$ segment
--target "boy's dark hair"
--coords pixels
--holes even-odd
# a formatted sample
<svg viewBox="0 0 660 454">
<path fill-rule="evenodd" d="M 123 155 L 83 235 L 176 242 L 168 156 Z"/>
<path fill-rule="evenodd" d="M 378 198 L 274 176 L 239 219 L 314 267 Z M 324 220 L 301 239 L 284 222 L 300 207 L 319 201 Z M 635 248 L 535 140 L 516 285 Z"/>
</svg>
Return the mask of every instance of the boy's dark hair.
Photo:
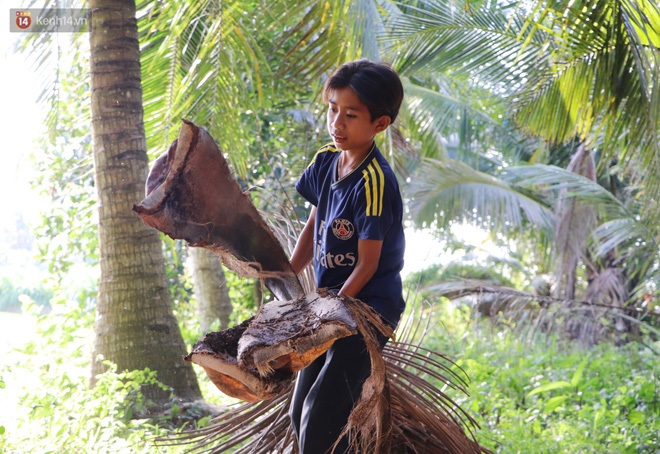
<svg viewBox="0 0 660 454">
<path fill-rule="evenodd" d="M 359 98 L 367 107 L 371 115 L 372 122 L 384 115 L 390 116 L 392 124 L 397 117 L 404 94 L 402 83 L 396 71 L 386 64 L 373 62 L 365 59 L 349 62 L 339 66 L 326 81 L 323 88 L 323 101 L 328 102 L 334 90 L 348 87 L 352 88 Z"/>
</svg>

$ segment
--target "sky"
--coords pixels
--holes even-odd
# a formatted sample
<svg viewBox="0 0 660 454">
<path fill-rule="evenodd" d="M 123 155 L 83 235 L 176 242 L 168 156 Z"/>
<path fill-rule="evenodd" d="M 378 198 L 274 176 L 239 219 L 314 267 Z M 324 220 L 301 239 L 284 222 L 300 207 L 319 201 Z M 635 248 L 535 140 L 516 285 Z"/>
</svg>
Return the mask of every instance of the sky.
<svg viewBox="0 0 660 454">
<path fill-rule="evenodd" d="M 29 181 L 34 173 L 30 160 L 30 156 L 37 146 L 35 141 L 43 129 L 44 111 L 37 104 L 37 98 L 41 89 L 34 70 L 30 65 L 27 55 L 14 52 L 16 40 L 23 35 L 9 32 L 8 17 L 11 8 L 16 8 L 15 4 L 0 0 L 0 14 L 5 15 L 4 26 L 0 28 L 0 64 L 2 79 L 0 85 L 0 136 L 2 140 L 0 147 L 0 275 L 13 279 L 38 281 L 40 277 L 31 254 L 11 247 L 12 236 L 7 233 L 14 231 L 17 219 L 21 218 L 28 223 L 37 223 L 40 211 L 46 202 L 31 188 Z"/>
<path fill-rule="evenodd" d="M 0 224 L 10 221 L 8 214 L 20 211 L 31 213 L 31 209 L 36 202 L 26 180 L 30 177 L 31 171 L 29 157 L 35 146 L 35 139 L 43 129 L 42 125 L 44 116 L 36 101 L 40 90 L 39 83 L 27 60 L 27 56 L 13 52 L 18 33 L 10 33 L 6 24 L 0 35 L 1 68 L 2 80 L 0 87 L 0 97 L 2 104 L 0 111 L 0 130 L 2 141 L 0 148 L 0 163 L 0 213 Z M 2 13 L 9 15 L 8 1 L 2 0 Z"/>
</svg>

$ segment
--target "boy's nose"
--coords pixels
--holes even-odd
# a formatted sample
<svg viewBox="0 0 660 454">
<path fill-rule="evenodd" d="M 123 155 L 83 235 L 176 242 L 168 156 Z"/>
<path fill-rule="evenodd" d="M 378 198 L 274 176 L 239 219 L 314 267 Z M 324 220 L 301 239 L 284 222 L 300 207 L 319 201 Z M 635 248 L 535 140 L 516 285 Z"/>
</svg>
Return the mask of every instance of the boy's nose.
<svg viewBox="0 0 660 454">
<path fill-rule="evenodd" d="M 333 119 L 332 124 L 332 126 L 336 128 L 338 128 L 343 125 L 343 121 L 340 115 L 338 115 Z"/>
</svg>

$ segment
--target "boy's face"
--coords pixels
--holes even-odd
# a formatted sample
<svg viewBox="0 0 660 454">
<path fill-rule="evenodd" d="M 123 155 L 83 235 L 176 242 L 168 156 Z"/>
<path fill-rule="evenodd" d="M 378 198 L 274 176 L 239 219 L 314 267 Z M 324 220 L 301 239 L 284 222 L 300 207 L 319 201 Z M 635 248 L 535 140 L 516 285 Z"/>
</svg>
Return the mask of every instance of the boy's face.
<svg viewBox="0 0 660 454">
<path fill-rule="evenodd" d="M 328 103 L 327 120 L 327 127 L 336 147 L 341 150 L 345 150 L 355 155 L 366 154 L 370 149 L 375 135 L 388 127 L 390 123 L 390 117 L 385 115 L 372 122 L 370 113 L 366 105 L 362 103 L 352 88 L 347 87 L 333 90 Z"/>
</svg>

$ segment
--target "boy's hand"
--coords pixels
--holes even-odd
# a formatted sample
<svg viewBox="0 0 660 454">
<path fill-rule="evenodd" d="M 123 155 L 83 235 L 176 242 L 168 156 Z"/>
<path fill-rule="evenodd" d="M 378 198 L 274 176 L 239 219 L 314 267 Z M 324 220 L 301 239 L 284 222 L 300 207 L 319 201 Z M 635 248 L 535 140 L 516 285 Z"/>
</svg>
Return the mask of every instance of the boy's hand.
<svg viewBox="0 0 660 454">
<path fill-rule="evenodd" d="M 383 240 L 358 239 L 358 261 L 353 271 L 340 290 L 339 295 L 345 295 L 354 298 L 360 292 L 373 276 L 377 270 L 382 248 Z"/>
</svg>

